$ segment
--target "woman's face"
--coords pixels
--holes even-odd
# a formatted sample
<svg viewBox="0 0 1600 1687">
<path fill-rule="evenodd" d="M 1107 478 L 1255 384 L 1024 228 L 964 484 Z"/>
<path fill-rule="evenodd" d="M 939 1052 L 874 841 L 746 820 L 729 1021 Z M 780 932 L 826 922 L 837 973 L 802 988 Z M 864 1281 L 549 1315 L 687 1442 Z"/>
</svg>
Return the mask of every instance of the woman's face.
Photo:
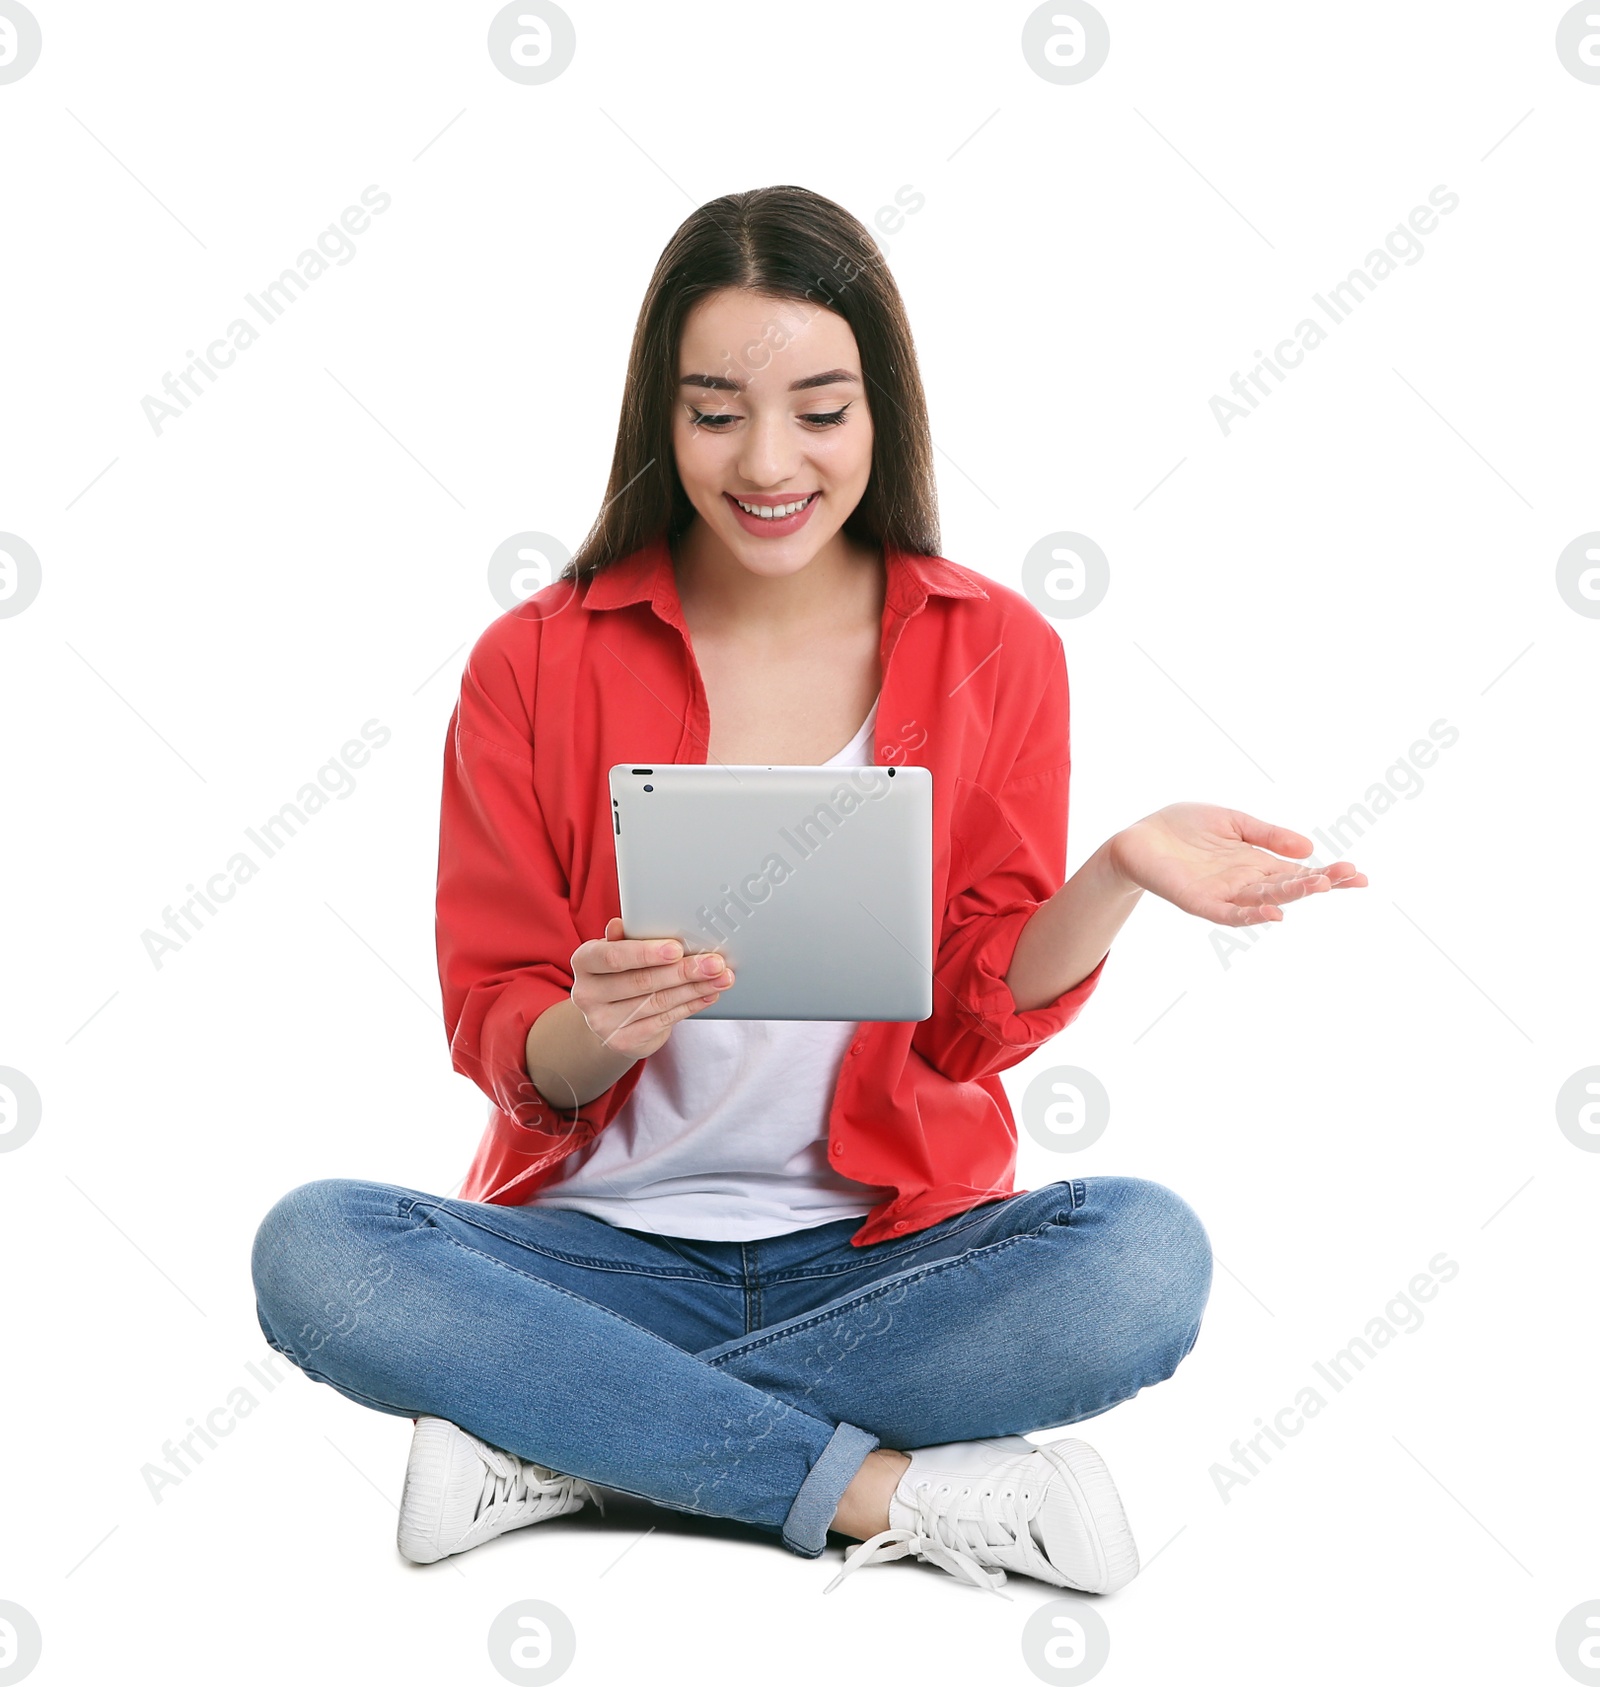
<svg viewBox="0 0 1600 1687">
<path fill-rule="evenodd" d="M 673 439 L 678 473 L 689 499 L 711 532 L 750 572 L 771 576 L 794 574 L 836 536 L 866 490 L 870 472 L 873 434 L 855 336 L 843 318 L 821 306 L 728 287 L 702 299 L 686 318 L 680 345 Z M 789 511 L 777 517 L 752 511 Z"/>
</svg>

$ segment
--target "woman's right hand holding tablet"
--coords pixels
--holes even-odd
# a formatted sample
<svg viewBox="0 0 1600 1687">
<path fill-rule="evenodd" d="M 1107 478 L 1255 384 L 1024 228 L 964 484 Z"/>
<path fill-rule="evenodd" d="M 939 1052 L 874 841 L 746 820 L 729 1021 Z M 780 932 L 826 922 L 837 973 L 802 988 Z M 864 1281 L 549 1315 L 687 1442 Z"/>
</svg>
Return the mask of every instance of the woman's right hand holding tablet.
<svg viewBox="0 0 1600 1687">
<path fill-rule="evenodd" d="M 684 954 L 682 943 L 674 939 L 624 939 L 622 920 L 616 917 L 608 921 L 605 938 L 586 941 L 574 951 L 570 962 L 574 976 L 571 997 L 592 1033 L 613 1052 L 643 1058 L 664 1045 L 676 1023 L 715 1001 L 735 980 L 721 953 Z"/>
</svg>

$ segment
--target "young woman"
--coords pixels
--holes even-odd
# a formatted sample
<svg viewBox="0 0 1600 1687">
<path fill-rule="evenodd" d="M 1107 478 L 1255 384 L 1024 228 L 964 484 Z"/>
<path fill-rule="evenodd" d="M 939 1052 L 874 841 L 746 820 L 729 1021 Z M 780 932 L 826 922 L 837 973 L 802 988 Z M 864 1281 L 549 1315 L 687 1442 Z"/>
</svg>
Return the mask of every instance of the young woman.
<svg viewBox="0 0 1600 1687">
<path fill-rule="evenodd" d="M 313 1378 L 376 1410 L 417 1419 L 398 1529 L 402 1554 L 425 1563 L 623 1491 L 672 1509 L 744 1520 L 803 1557 L 821 1557 L 830 1531 L 860 1541 L 845 1569 L 910 1554 L 984 1587 L 1016 1571 L 1058 1586 L 1110 1593 L 1138 1571 L 1135 1543 L 1106 1465 L 1083 1441 L 1023 1436 L 1095 1416 L 1172 1373 L 1196 1340 L 1212 1274 L 1206 1233 L 1185 1201 L 1152 1181 L 1103 1175 L 1015 1192 L 1016 1128 L 1000 1076 L 1073 1021 L 1100 979 L 1112 940 L 1146 890 L 1213 924 L 1281 920 L 1281 903 L 1366 880 L 1347 861 L 1310 871 L 1310 839 L 1227 808 L 1180 802 L 1118 832 L 1065 881 L 1069 690 L 1058 632 L 1021 594 L 938 556 L 931 441 L 910 332 L 899 295 L 866 228 L 833 202 L 794 186 L 713 200 L 686 220 L 658 261 L 633 340 L 607 502 L 563 576 L 494 622 L 473 646 L 446 741 L 437 899 L 438 961 L 453 1062 L 492 1099 L 489 1127 L 458 1200 L 367 1180 L 318 1180 L 286 1194 L 260 1224 L 252 1261 L 265 1339 Z M 928 766 L 934 775 L 937 948 L 933 1015 L 913 1024 L 696 1019 L 738 981 L 722 960 L 621 931 L 606 770 L 617 762 Z"/>
</svg>

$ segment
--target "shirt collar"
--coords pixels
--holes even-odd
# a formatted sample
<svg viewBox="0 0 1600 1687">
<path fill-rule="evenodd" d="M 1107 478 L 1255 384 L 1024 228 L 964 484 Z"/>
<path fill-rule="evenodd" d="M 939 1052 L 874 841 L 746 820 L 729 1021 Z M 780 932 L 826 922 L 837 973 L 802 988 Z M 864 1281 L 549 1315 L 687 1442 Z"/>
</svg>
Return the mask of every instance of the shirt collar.
<svg viewBox="0 0 1600 1687">
<path fill-rule="evenodd" d="M 680 625 L 682 618 L 670 548 L 664 534 L 608 566 L 589 579 L 582 602 L 588 610 L 616 609 L 638 602 L 650 602 L 661 618 Z M 883 547 L 887 569 L 886 605 L 900 615 L 914 614 L 932 595 L 987 598 L 988 594 L 977 580 L 944 558 L 905 551 L 887 542 Z"/>
</svg>

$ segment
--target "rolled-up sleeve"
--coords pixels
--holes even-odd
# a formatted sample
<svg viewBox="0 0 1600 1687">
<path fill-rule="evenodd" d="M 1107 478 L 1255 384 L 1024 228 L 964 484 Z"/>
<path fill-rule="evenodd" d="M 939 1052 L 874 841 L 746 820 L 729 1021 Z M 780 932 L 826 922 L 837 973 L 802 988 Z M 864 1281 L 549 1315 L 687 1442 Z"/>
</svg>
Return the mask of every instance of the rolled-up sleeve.
<svg viewBox="0 0 1600 1687">
<path fill-rule="evenodd" d="M 528 1029 L 547 1009 L 568 997 L 573 981 L 569 958 L 581 941 L 571 916 L 568 888 L 536 796 L 531 728 L 510 661 L 485 635 L 470 657 L 445 742 L 436 900 L 436 945 L 446 1031 L 454 1069 L 472 1079 L 517 1129 L 519 1150 L 538 1157 L 548 1148 L 553 1159 L 570 1151 L 593 1126 L 552 1105 L 527 1076 L 525 1050 Z"/>
<path fill-rule="evenodd" d="M 1059 637 L 1048 628 L 1053 654 L 1046 647 L 1038 705 L 1009 778 L 993 793 L 977 782 L 959 780 L 953 806 L 950 883 L 957 888 L 948 899 L 936 959 L 933 1013 L 918 1024 L 911 1046 L 953 1082 L 967 1082 L 1007 1070 L 1074 1021 L 1101 979 L 1109 953 L 1085 976 L 1052 1001 L 1026 1011 L 1019 1009 L 1005 978 L 1024 927 L 1065 882 L 1070 766 L 1067 675 Z"/>
</svg>

